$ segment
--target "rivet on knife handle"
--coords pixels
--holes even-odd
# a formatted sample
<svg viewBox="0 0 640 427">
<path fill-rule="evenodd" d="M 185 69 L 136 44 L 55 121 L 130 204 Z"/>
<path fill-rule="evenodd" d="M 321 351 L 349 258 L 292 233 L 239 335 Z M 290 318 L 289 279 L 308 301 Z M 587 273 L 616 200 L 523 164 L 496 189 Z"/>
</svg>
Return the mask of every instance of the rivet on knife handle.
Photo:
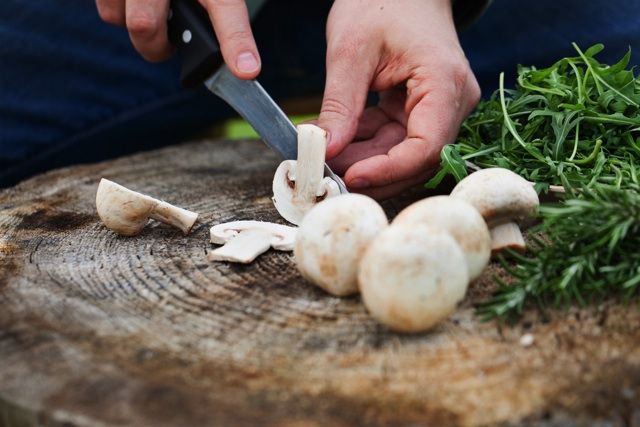
<svg viewBox="0 0 640 427">
<path fill-rule="evenodd" d="M 169 39 L 176 48 L 182 61 L 182 66 L 180 80 L 183 87 L 195 87 L 201 84 L 223 64 L 223 58 L 213 28 L 206 10 L 201 6 L 197 0 L 171 0 L 170 5 L 170 11 L 168 23 L 168 31 Z"/>
</svg>

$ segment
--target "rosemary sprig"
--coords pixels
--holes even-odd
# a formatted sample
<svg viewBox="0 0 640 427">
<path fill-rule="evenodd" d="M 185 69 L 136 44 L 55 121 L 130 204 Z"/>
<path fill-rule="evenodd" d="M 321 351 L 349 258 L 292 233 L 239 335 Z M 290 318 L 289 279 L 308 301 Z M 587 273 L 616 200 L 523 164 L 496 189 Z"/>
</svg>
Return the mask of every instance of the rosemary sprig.
<svg viewBox="0 0 640 427">
<path fill-rule="evenodd" d="M 640 288 L 640 195 L 637 187 L 620 189 L 597 185 L 592 189 L 583 190 L 579 198 L 567 199 L 556 205 L 549 205 L 539 208 L 543 223 L 534 231 L 545 238 L 534 238 L 534 243 L 527 256 L 511 252 L 509 259 L 502 258 L 501 262 L 512 277 L 511 283 L 500 282 L 500 288 L 492 298 L 478 307 L 478 314 L 485 319 L 500 317 L 517 317 L 522 311 L 527 301 L 535 301 L 538 307 L 560 306 L 576 302 L 581 305 L 597 301 L 607 296 L 616 295 L 626 299 L 637 295 Z"/>
<path fill-rule="evenodd" d="M 467 165 L 473 168 L 506 167 L 535 183 L 538 191 L 547 191 L 551 185 L 562 185 L 567 192 L 559 204 L 543 206 L 540 210 L 542 224 L 533 232 L 534 240 L 526 256 L 512 252 L 500 260 L 512 279 L 501 283 L 498 291 L 477 309 L 482 318 L 518 316 L 527 303 L 535 303 L 540 309 L 574 303 L 585 304 L 613 295 L 629 298 L 640 294 L 640 172 L 636 169 L 640 163 L 640 81 L 629 67 L 630 50 L 614 65 L 601 64 L 595 57 L 604 48 L 599 43 L 584 51 L 574 44 L 577 56 L 564 58 L 547 68 L 519 67 L 516 87 L 511 89 L 504 88 L 504 75 L 500 74 L 499 89 L 487 100 L 481 102 L 474 113 L 464 122 L 456 144 L 448 146 L 442 151 L 442 169 L 426 186 L 435 187 L 447 174 L 459 181 L 467 174 Z"/>
</svg>

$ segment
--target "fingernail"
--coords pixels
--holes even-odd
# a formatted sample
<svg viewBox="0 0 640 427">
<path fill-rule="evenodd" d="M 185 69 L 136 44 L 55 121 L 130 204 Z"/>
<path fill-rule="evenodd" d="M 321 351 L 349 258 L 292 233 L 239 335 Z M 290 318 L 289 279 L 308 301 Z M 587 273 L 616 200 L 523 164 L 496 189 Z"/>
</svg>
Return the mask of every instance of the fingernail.
<svg viewBox="0 0 640 427">
<path fill-rule="evenodd" d="M 246 73 L 255 72 L 259 66 L 258 61 L 256 57 L 253 53 L 249 52 L 244 52 L 238 55 L 236 64 L 239 71 Z"/>
<path fill-rule="evenodd" d="M 357 178 L 349 182 L 349 187 L 356 189 L 362 189 L 370 187 L 370 183 L 368 180 L 361 178 Z"/>
</svg>

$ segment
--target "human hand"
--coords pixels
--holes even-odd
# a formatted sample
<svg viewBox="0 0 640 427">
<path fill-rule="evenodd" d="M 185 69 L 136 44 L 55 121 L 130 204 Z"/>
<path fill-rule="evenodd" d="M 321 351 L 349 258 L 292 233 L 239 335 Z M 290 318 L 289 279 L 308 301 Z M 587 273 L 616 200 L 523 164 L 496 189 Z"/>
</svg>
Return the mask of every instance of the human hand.
<svg viewBox="0 0 640 427">
<path fill-rule="evenodd" d="M 480 89 L 460 46 L 453 22 L 450 0 L 336 0 L 329 15 L 327 26 L 327 76 L 322 108 L 317 124 L 329 132 L 327 159 L 334 171 L 343 176 L 348 187 L 379 199 L 393 196 L 414 185 L 424 182 L 439 165 L 439 154 L 443 146 L 454 141 L 462 122 L 480 100 Z M 380 93 L 380 100 L 377 106 L 364 110 L 369 89 Z"/>
<path fill-rule="evenodd" d="M 167 20 L 170 0 L 96 0 L 99 15 L 105 21 L 115 25 L 126 26 L 133 45 L 146 60 L 154 62 L 166 59 L 172 54 L 173 48 L 168 41 L 167 28 Z M 250 25 L 248 12 L 244 0 L 199 0 L 200 4 L 207 10 L 219 42 L 223 58 L 225 62 L 234 75 L 242 79 L 253 79 L 259 74 L 261 65 L 259 56 Z"/>
</svg>

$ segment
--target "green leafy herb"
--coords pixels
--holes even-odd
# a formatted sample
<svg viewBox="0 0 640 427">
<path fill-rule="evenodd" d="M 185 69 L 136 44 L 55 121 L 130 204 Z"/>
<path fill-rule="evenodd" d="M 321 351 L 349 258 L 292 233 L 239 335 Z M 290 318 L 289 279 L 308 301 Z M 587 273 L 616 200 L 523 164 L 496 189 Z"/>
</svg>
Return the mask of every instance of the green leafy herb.
<svg viewBox="0 0 640 427">
<path fill-rule="evenodd" d="M 573 303 L 586 304 L 610 295 L 617 295 L 627 299 L 638 294 L 640 283 L 640 195 L 637 186 L 626 190 L 597 185 L 592 189 L 586 190 L 577 198 L 567 199 L 558 205 L 544 206 L 540 210 L 543 221 L 536 231 L 545 238 L 536 238 L 528 256 L 510 252 L 512 264 L 502 257 L 502 263 L 513 279 L 509 284 L 501 282 L 499 291 L 488 301 L 480 305 L 478 312 L 485 319 L 496 317 L 511 317 L 519 315 L 527 301 L 535 301 L 540 308 Z"/>
<path fill-rule="evenodd" d="M 443 149 L 441 153 L 442 166 L 438 173 L 432 178 L 426 186 L 428 188 L 436 188 L 441 182 L 444 177 L 450 174 L 455 177 L 457 181 L 462 180 L 467 174 L 465 163 L 460 154 L 453 145 L 446 145 Z"/>
<path fill-rule="evenodd" d="M 640 185 L 638 167 L 640 163 L 640 81 L 629 67 L 630 50 L 614 65 L 601 64 L 595 57 L 604 48 L 599 43 L 584 51 L 573 44 L 578 56 L 563 58 L 548 68 L 518 67 L 517 85 L 512 89 L 504 88 L 504 74 L 500 75 L 499 88 L 489 99 L 481 102 L 475 112 L 464 123 L 456 144 L 442 150 L 442 169 L 426 186 L 437 186 L 446 175 L 453 175 L 458 182 L 465 176 L 467 165 L 476 168 L 500 167 L 509 169 L 535 183 L 538 191 L 546 191 L 553 185 L 562 185 L 566 192 L 559 204 L 542 206 L 540 210 L 542 222 L 532 233 L 534 241 L 526 255 L 511 252 L 500 260 L 512 279 L 499 282 L 500 288 L 490 299 L 479 306 L 478 311 L 483 318 L 518 316 L 527 303 L 535 302 L 540 309 L 574 303 L 585 304 L 613 295 L 629 298 L 640 294 Z"/>
<path fill-rule="evenodd" d="M 430 188 L 435 186 L 447 175 L 453 175 L 458 181 L 467 174 L 462 172 L 469 163 L 480 168 L 495 167 L 507 168 L 538 184 L 538 189 L 545 190 L 551 185 L 564 185 L 569 191 L 599 184 L 620 188 L 639 184 L 635 166 L 640 164 L 640 82 L 629 67 L 630 51 L 618 62 L 610 66 L 601 64 L 594 58 L 604 47 L 599 44 L 584 51 L 574 44 L 577 56 L 564 58 L 547 68 L 519 67 L 516 89 L 505 89 L 504 74 L 500 74 L 500 86 L 490 99 L 481 102 L 475 112 L 464 123 L 456 143 L 442 151 L 442 170 L 426 184 Z"/>
</svg>

